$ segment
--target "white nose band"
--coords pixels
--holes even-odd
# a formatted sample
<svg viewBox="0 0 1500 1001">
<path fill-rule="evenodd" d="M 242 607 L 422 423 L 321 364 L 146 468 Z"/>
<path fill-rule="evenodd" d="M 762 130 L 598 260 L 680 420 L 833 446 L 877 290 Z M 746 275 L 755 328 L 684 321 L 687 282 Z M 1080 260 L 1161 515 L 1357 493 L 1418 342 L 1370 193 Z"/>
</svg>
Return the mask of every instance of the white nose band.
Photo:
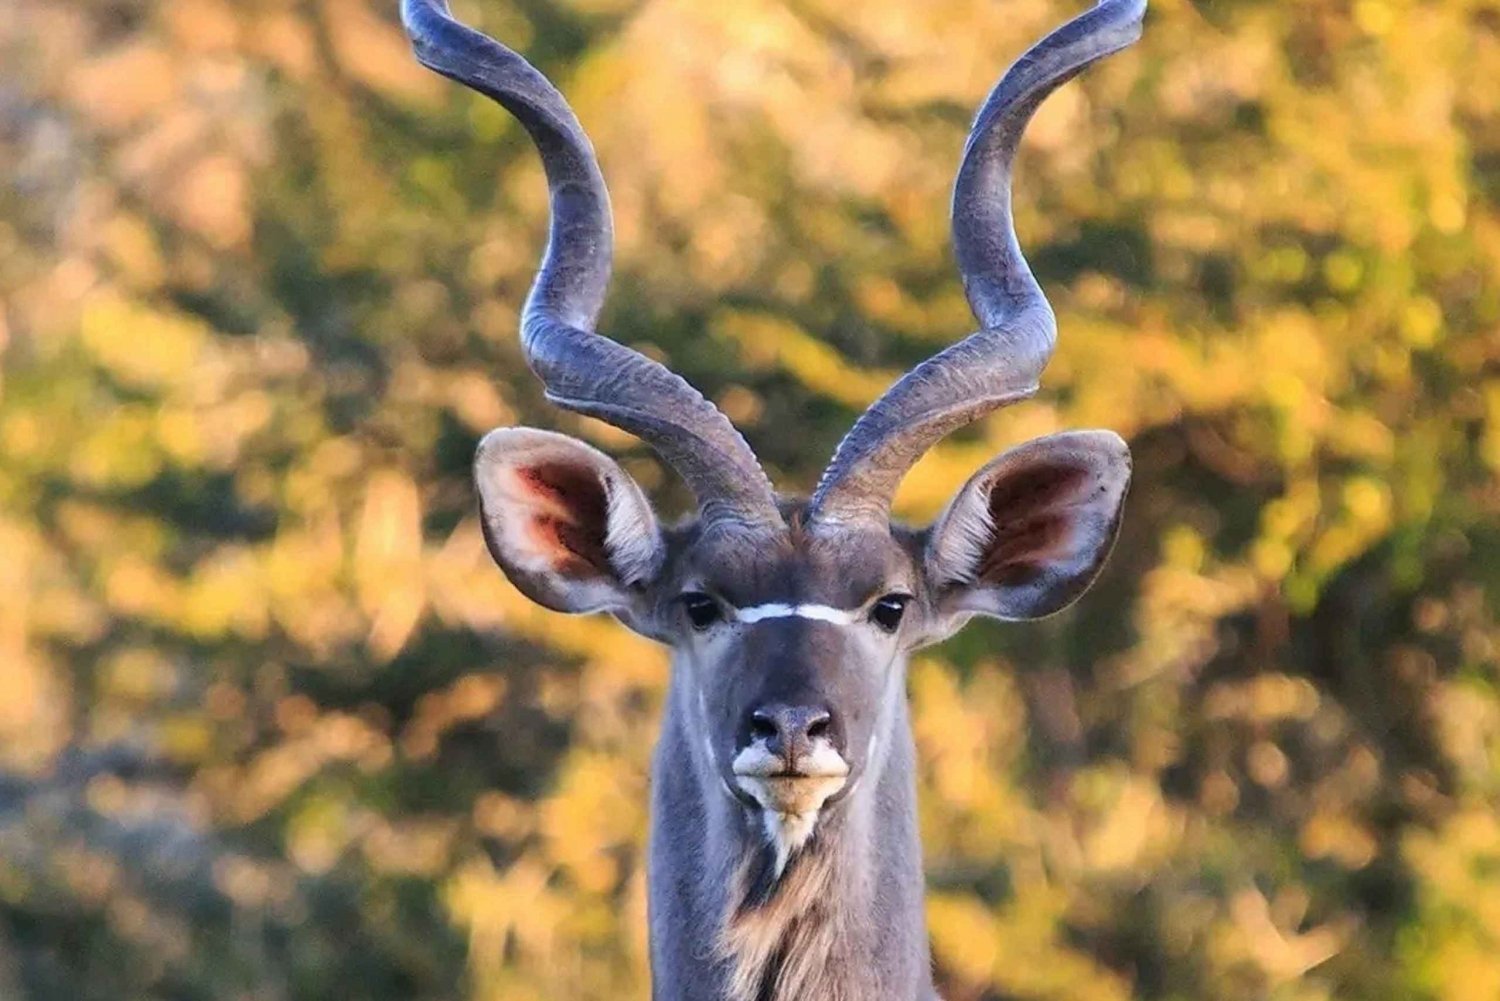
<svg viewBox="0 0 1500 1001">
<path fill-rule="evenodd" d="M 776 618 L 798 617 L 841 625 L 851 625 L 861 620 L 861 611 L 840 609 L 820 604 L 800 604 L 770 603 L 744 608 L 731 608 L 736 621 L 748 624 Z"/>
</svg>

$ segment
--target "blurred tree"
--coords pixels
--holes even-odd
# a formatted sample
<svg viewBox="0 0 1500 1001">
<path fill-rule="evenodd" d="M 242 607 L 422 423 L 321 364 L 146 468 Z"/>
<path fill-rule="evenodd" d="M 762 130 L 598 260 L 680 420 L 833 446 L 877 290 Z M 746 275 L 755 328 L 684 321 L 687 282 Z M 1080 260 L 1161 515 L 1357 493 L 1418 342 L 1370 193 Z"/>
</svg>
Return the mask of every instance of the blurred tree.
<svg viewBox="0 0 1500 1001">
<path fill-rule="evenodd" d="M 388 4 L 354 0 L 14 0 L 0 15 L 0 579 L 0 997 L 607 999 L 646 996 L 642 856 L 646 762 L 666 666 L 661 653 L 612 624 L 535 611 L 490 568 L 474 524 L 466 465 L 480 433 L 521 420 L 590 436 L 672 504 L 683 498 L 637 442 L 546 407 L 516 352 L 515 322 L 545 228 L 544 189 L 528 143 L 503 112 L 417 68 Z M 949 1001 L 1471 999 L 1500 996 L 1500 629 L 1500 91 L 1500 6 L 1490 0 L 1156 1 L 1142 43 L 1051 98 L 1027 141 L 1017 212 L 1063 332 L 1042 396 L 947 442 L 908 478 L 898 507 L 923 519 L 981 462 L 1013 441 L 1069 426 L 1112 426 L 1131 437 L 1138 465 L 1125 533 L 1105 581 L 1066 617 L 1029 627 L 975 627 L 913 668 L 934 948 Z M 458 13 L 526 52 L 570 94 L 599 147 L 618 210 L 620 272 L 603 329 L 664 356 L 732 413 L 784 485 L 807 488 L 854 415 L 897 373 L 970 329 L 947 247 L 945 199 L 970 112 L 1011 57 L 1074 7 L 1040 0 L 738 0 L 734 3 L 469 0 Z"/>
</svg>

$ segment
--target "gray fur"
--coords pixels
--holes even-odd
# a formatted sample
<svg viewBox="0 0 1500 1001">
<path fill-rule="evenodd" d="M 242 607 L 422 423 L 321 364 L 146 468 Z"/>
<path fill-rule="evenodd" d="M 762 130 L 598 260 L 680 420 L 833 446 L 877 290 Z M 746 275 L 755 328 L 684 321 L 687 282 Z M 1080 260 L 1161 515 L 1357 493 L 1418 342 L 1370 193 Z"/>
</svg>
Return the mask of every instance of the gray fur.
<svg viewBox="0 0 1500 1001">
<path fill-rule="evenodd" d="M 1031 394 L 1056 342 L 1052 313 L 1023 258 L 1010 219 L 1010 170 L 1023 128 L 1045 96 L 1084 67 L 1135 40 L 1145 0 L 1106 0 L 1035 45 L 1003 78 L 976 118 L 955 189 L 953 238 L 968 297 L 983 329 L 914 369 L 863 415 L 842 443 L 810 502 L 778 501 L 752 452 L 722 413 L 667 368 L 591 331 L 610 275 L 611 233 L 608 199 L 590 143 L 559 92 L 517 54 L 450 18 L 443 0 L 402 0 L 403 21 L 424 64 L 498 101 L 518 117 L 541 152 L 553 200 L 547 252 L 523 313 L 522 340 L 529 363 L 558 405 L 606 420 L 647 440 L 682 475 L 700 502 L 696 518 L 663 532 L 640 488 L 613 460 L 583 443 L 549 432 L 510 428 L 485 436 L 474 466 L 485 538 L 499 567 L 531 599 L 562 612 L 604 611 L 675 650 L 666 711 L 652 769 L 649 895 L 653 996 L 658 1001 L 930 1001 L 935 998 L 925 926 L 913 742 L 904 689 L 910 652 L 951 635 L 975 614 L 1022 619 L 1053 613 L 1086 591 L 1113 545 L 1131 469 L 1125 443 L 1109 432 L 1076 432 L 1033 441 L 994 460 L 973 476 L 931 529 L 914 531 L 889 523 L 890 495 L 917 458 L 944 434 L 1004 404 Z"/>
<path fill-rule="evenodd" d="M 898 685 L 891 727 L 897 738 L 877 774 L 866 774 L 861 789 L 818 831 L 814 848 L 831 870 L 825 899 L 837 902 L 841 927 L 834 951 L 821 966 L 825 981 L 799 996 L 810 1001 L 860 1001 L 866 999 L 926 999 L 934 997 L 923 909 L 923 880 L 916 817 L 913 751 L 903 691 Z M 711 766 L 706 763 L 682 705 L 691 699 L 686 671 L 676 669 L 653 772 L 649 883 L 653 998 L 657 1001 L 724 1001 L 734 961 L 715 950 L 713 939 L 729 914 L 746 904 L 736 893 L 736 874 L 748 856 L 764 850 L 760 832 L 742 806 L 721 792 Z M 694 760 L 692 770 L 678 767 L 684 755 Z"/>
</svg>

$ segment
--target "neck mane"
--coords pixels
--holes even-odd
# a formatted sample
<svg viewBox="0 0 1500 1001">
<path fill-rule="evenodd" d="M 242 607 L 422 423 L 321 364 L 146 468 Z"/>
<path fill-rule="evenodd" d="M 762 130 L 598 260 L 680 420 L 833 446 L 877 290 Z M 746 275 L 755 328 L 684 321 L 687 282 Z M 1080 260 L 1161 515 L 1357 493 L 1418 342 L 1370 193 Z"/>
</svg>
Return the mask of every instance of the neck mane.
<svg viewBox="0 0 1500 1001">
<path fill-rule="evenodd" d="M 782 865 L 761 815 L 728 795 L 706 754 L 700 733 L 683 709 L 691 706 L 684 672 L 674 672 L 673 690 L 654 767 L 650 884 L 654 998 L 714 1001 L 906 1001 L 933 998 L 923 906 L 923 883 L 917 825 L 912 742 L 905 704 L 901 699 L 857 787 L 820 817 L 808 841 Z M 683 767 L 689 753 L 695 767 Z"/>
</svg>

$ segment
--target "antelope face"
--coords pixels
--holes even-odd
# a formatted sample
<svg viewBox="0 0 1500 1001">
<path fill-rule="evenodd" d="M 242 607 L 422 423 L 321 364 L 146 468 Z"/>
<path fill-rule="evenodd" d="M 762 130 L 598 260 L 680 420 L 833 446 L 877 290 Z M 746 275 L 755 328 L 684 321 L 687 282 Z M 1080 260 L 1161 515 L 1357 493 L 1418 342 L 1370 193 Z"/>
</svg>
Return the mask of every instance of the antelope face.
<svg viewBox="0 0 1500 1001">
<path fill-rule="evenodd" d="M 724 787 L 749 807 L 765 811 L 768 826 L 785 829 L 794 844 L 804 840 L 821 810 L 857 788 L 893 715 L 890 703 L 901 694 L 901 656 L 916 638 L 906 622 L 923 589 L 913 549 L 888 532 L 829 533 L 716 531 L 695 539 L 671 577 L 664 616 L 687 684 L 694 693 L 705 750 Z"/>
<path fill-rule="evenodd" d="M 492 554 L 514 583 L 535 600 L 558 611 L 609 611 L 635 630 L 672 646 L 685 704 L 674 705 L 698 739 L 693 751 L 721 791 L 760 815 L 780 866 L 810 838 L 821 815 L 857 792 L 894 741 L 907 652 L 948 636 L 975 613 L 1013 619 L 1047 615 L 1073 600 L 1092 580 L 1113 541 L 1130 467 L 1124 443 L 1108 432 L 1071 433 L 1034 441 L 991 462 L 965 484 L 933 525 L 920 532 L 868 519 L 818 521 L 805 503 L 786 504 L 779 523 L 703 518 L 664 532 L 639 487 L 611 459 L 573 438 L 531 429 L 504 429 L 485 437 L 476 468 L 485 533 Z"/>
</svg>

